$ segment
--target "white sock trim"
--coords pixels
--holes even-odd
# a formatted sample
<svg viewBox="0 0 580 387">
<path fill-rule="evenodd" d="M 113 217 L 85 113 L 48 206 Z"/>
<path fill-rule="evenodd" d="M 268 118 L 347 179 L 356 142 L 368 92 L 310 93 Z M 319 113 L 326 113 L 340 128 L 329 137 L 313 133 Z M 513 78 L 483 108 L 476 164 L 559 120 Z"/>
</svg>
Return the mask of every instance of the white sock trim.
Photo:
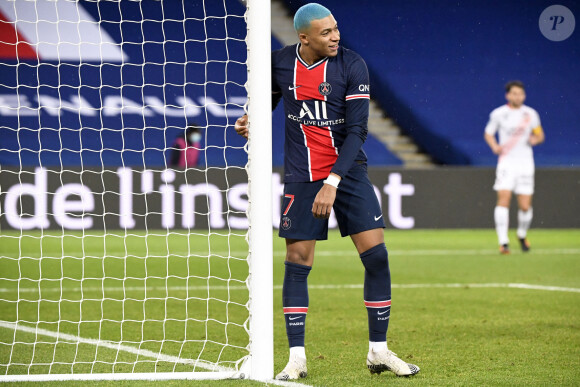
<svg viewBox="0 0 580 387">
<path fill-rule="evenodd" d="M 301 346 L 297 346 L 295 347 L 291 347 L 290 350 L 290 358 L 295 357 L 306 359 L 305 348 L 306 347 Z"/>
<path fill-rule="evenodd" d="M 384 351 L 388 350 L 386 341 L 382 342 L 375 342 L 369 341 L 369 351 L 375 352 L 375 353 Z"/>
</svg>

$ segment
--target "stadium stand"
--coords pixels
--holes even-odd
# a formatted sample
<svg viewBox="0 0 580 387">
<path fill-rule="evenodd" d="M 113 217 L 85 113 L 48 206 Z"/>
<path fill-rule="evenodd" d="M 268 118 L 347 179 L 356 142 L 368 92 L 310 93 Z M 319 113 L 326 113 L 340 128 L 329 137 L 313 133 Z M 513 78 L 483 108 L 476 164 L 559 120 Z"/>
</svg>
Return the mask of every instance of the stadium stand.
<svg viewBox="0 0 580 387">
<path fill-rule="evenodd" d="M 0 22 L 3 28 L 0 43 L 0 165 L 47 166 L 108 166 L 165 167 L 169 150 L 176 136 L 182 134 L 189 120 L 207 128 L 202 145 L 208 147 L 199 160 L 202 166 L 246 165 L 247 156 L 244 150 L 245 141 L 232 129 L 236 118 L 242 114 L 245 101 L 246 62 L 244 7 L 238 0 L 225 0 L 225 2 L 209 2 L 202 8 L 199 2 L 99 2 L 82 1 L 80 5 L 92 19 L 93 33 L 99 34 L 99 28 L 110 37 L 118 55 L 107 57 L 101 67 L 101 58 L 69 57 L 49 57 L 33 51 L 41 45 L 34 41 L 20 44 L 18 52 L 14 49 L 17 37 L 30 37 L 12 30 L 9 9 L 0 12 Z M 377 139 L 371 138 L 365 146 L 371 162 L 380 165 L 400 165 L 401 161 L 395 157 Z M 280 109 L 276 114 L 274 133 L 274 165 L 283 166 L 283 113 Z M 188 19 L 184 26 L 175 21 L 183 18 L 184 13 Z M 274 39 L 272 47 L 281 47 Z M 224 24 L 229 34 L 226 41 Z M 186 111 L 179 107 L 188 104 Z M 227 14 L 241 17 L 223 17 Z"/>
<path fill-rule="evenodd" d="M 483 131 L 491 110 L 505 103 L 503 87 L 508 80 L 520 78 L 527 86 L 528 98 L 526 102 L 539 112 L 546 135 L 546 143 L 535 149 L 536 166 L 580 166 L 580 94 L 576 91 L 580 81 L 580 34 L 577 29 L 566 41 L 555 42 L 546 39 L 539 30 L 539 18 L 542 11 L 553 3 L 537 0 L 491 1 L 462 0 L 433 2 L 428 0 L 377 2 L 372 0 L 338 1 L 319 0 L 332 10 L 338 21 L 343 44 L 360 53 L 366 60 L 371 76 L 371 95 L 400 126 L 428 153 L 440 164 L 492 166 L 497 161 L 483 140 Z M 569 8 L 579 18 L 580 6 L 577 1 L 564 0 L 557 3 Z M 309 1 L 303 0 L 285 0 L 292 12 Z M 348 20 L 364 20 L 363 25 Z"/>
<path fill-rule="evenodd" d="M 98 40 L 99 30 L 108 35 L 121 53 L 118 58 L 105 58 L 101 67 L 100 58 L 47 58 L 42 55 L 16 56 L 4 39 L 0 51 L 0 159 L 1 165 L 86 166 L 110 166 L 125 165 L 147 167 L 165 166 L 165 157 L 176 136 L 182 133 L 190 120 L 202 126 L 210 125 L 206 130 L 208 150 L 203 156 L 209 165 L 245 164 L 244 140 L 235 133 L 232 123 L 242 114 L 245 101 L 246 61 L 244 6 L 237 0 L 210 2 L 203 7 L 197 2 L 80 2 L 81 6 L 93 20 L 89 21 Z M 179 20 L 185 15 L 188 19 L 184 25 Z M 225 137 L 223 128 L 229 124 Z M 240 16 L 224 18 L 226 14 Z M 223 149 L 226 143 L 233 148 Z M 3 26 L 11 26 L 9 19 Z M 37 42 L 29 42 L 31 48 Z"/>
</svg>

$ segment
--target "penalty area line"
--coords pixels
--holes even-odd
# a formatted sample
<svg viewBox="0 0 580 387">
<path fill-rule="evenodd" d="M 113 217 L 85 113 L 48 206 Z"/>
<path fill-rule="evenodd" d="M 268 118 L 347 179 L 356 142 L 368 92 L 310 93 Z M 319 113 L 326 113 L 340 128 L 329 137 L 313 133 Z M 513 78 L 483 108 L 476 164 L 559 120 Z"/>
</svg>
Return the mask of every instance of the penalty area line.
<svg viewBox="0 0 580 387">
<path fill-rule="evenodd" d="M 58 341 L 87 344 L 110 349 L 129 353 L 144 357 L 151 358 L 159 361 L 189 365 L 207 370 L 225 372 L 229 372 L 233 375 L 238 372 L 231 368 L 224 367 L 213 363 L 201 360 L 189 359 L 154 352 L 150 350 L 142 349 L 117 342 L 96 339 L 86 338 L 65 333 L 53 331 L 37 327 L 33 327 L 12 322 L 4 321 L 0 320 L 0 327 L 17 331 L 43 336 L 54 338 Z"/>
<path fill-rule="evenodd" d="M 240 372 L 231 368 L 223 367 L 207 361 L 181 358 L 175 356 L 156 353 L 152 351 L 138 348 L 115 342 L 86 338 L 64 333 L 56 332 L 41 328 L 28 326 L 0 320 L 0 327 L 32 334 L 54 338 L 58 341 L 63 341 L 75 343 L 83 343 L 114 350 L 126 352 L 161 361 L 190 365 L 212 371 L 219 371 L 230 375 L 219 376 L 214 372 L 180 372 L 174 373 L 168 372 L 156 373 L 156 377 L 160 380 L 171 380 L 180 379 L 195 380 L 199 379 L 214 380 L 236 379 Z M 89 374 L 43 375 L 34 375 L 37 381 L 64 380 L 119 380 L 147 380 L 151 380 L 151 374 L 141 373 L 135 375 L 129 374 Z M 262 381 L 266 385 L 312 387 L 312 386 L 300 383 L 271 379 Z M 11 381 L 25 381 L 29 380 L 30 375 L 4 375 Z"/>
</svg>

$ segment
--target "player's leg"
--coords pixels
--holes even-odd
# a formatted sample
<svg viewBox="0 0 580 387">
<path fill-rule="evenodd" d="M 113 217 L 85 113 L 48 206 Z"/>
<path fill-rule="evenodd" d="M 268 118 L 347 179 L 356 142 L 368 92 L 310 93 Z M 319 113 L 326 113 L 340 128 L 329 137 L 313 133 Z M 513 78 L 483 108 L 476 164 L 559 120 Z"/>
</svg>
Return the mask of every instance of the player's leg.
<svg viewBox="0 0 580 387">
<path fill-rule="evenodd" d="M 304 343 L 305 337 L 305 326 L 309 303 L 307 280 L 314 258 L 315 240 L 304 240 L 286 239 L 286 248 L 285 273 L 283 285 L 283 307 L 290 352 L 289 361 L 284 370 L 277 375 L 275 379 L 284 380 L 289 380 L 307 377 L 306 356 Z"/>
<path fill-rule="evenodd" d="M 341 182 L 334 207 L 342 236 L 350 235 L 365 268 L 364 289 L 364 300 L 367 311 L 369 330 L 369 352 L 367 358 L 367 365 L 372 373 L 379 373 L 386 370 L 390 370 L 400 376 L 416 374 L 420 369 L 401 360 L 392 352 L 388 350 L 386 338 L 390 314 L 391 292 L 391 284 L 387 250 L 384 241 L 384 222 L 381 216 L 382 212 L 372 185 L 369 180 L 365 169 L 362 165 L 360 169 L 352 170 Z"/>
<path fill-rule="evenodd" d="M 380 373 L 384 371 L 390 371 L 399 376 L 410 376 L 419 372 L 419 367 L 399 359 L 396 354 L 389 350 L 387 344 L 387 332 L 389 323 L 391 306 L 391 282 L 387 251 L 384 241 L 384 232 L 382 228 L 377 228 L 351 235 L 365 269 L 364 286 L 364 302 L 367 309 L 369 332 L 369 351 L 367 357 L 367 366 L 371 373 Z"/>
<path fill-rule="evenodd" d="M 527 168 L 520 171 L 514 191 L 517 196 L 518 206 L 518 222 L 517 235 L 522 251 L 527 253 L 530 249 L 530 244 L 527 238 L 527 232 L 530 227 L 533 218 L 532 197 L 534 190 L 534 170 Z"/>
<path fill-rule="evenodd" d="M 517 172 L 513 167 L 502 164 L 496 169 L 496 179 L 493 188 L 497 193 L 497 202 L 494 211 L 494 216 L 495 226 L 501 254 L 509 254 L 509 240 L 508 236 L 509 222 L 509 209 L 512 192 L 516 188 Z"/>
<path fill-rule="evenodd" d="M 519 240 L 522 251 L 527 252 L 530 250 L 530 244 L 527 238 L 527 232 L 530 227 L 533 217 L 532 199 L 532 195 L 525 195 L 521 194 L 517 196 L 519 210 L 518 211 L 518 221 L 517 236 Z"/>
<path fill-rule="evenodd" d="M 384 241 L 384 232 L 382 228 L 378 228 L 351 235 L 351 237 L 359 254 L 362 263 L 365 268 L 364 287 L 364 302 L 367 309 L 369 332 L 369 345 L 370 349 L 378 350 L 387 349 L 386 338 L 390 315 L 391 293 L 391 287 L 390 272 L 388 260 L 388 253 Z"/>
<path fill-rule="evenodd" d="M 311 211 L 313 199 L 323 183 L 290 183 L 285 185 L 285 196 L 282 211 L 280 230 L 280 236 L 286 239 L 285 273 L 283 287 L 283 306 L 287 333 L 290 350 L 289 361 L 283 371 L 275 377 L 280 380 L 288 380 L 306 377 L 307 373 L 305 348 L 304 346 L 306 319 L 309 303 L 307 279 L 313 263 L 316 240 L 327 238 L 327 221 L 313 218 Z"/>
<path fill-rule="evenodd" d="M 509 254 L 509 239 L 508 235 L 509 223 L 509 207 L 512 193 L 508 190 L 497 190 L 497 203 L 494 212 L 494 218 L 496 231 L 501 254 Z"/>
</svg>

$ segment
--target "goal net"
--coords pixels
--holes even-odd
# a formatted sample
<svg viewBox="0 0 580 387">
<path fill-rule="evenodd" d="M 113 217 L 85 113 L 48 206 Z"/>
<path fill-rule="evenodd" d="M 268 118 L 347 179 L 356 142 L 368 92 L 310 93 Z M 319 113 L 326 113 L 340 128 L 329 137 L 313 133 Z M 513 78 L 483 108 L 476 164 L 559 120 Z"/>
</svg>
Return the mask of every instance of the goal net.
<svg viewBox="0 0 580 387">
<path fill-rule="evenodd" d="M 0 0 L 0 381 L 59 380 L 273 378 L 272 307 L 271 122 L 269 75 L 270 27 L 269 2 L 262 0 L 133 1 L 93 0 Z M 248 142 L 234 132 L 235 119 L 248 112 L 252 133 Z"/>
</svg>

